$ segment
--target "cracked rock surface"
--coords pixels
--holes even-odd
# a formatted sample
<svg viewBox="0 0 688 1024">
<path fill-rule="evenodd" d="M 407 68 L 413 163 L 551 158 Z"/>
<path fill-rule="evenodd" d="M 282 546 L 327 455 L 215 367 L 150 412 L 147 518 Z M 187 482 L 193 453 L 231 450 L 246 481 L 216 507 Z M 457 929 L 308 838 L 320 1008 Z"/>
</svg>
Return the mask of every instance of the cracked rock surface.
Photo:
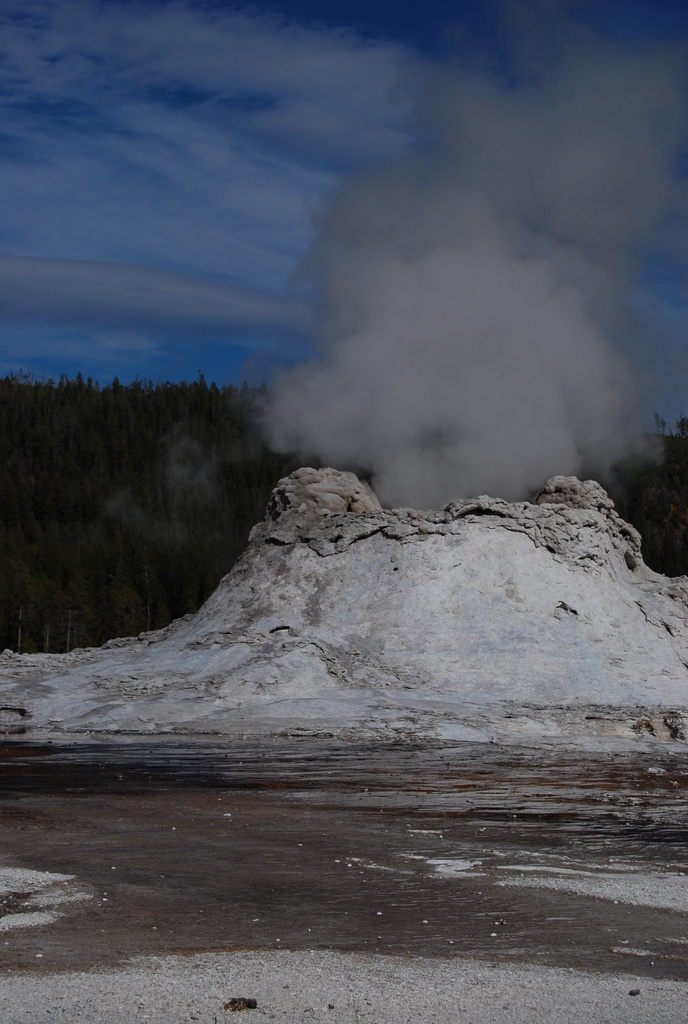
<svg viewBox="0 0 688 1024">
<path fill-rule="evenodd" d="M 0 655 L 0 730 L 38 736 L 48 733 L 314 733 L 356 738 L 427 738 L 604 743 L 615 737 L 646 743 L 684 742 L 688 718 L 688 578 L 667 579 L 644 565 L 637 531 L 619 517 L 605 491 L 595 482 L 554 476 L 530 502 L 512 503 L 484 496 L 453 502 L 441 511 L 383 510 L 371 489 L 351 473 L 303 468 L 277 484 L 264 519 L 252 532 L 247 551 L 199 612 L 160 631 L 65 655 Z"/>
</svg>

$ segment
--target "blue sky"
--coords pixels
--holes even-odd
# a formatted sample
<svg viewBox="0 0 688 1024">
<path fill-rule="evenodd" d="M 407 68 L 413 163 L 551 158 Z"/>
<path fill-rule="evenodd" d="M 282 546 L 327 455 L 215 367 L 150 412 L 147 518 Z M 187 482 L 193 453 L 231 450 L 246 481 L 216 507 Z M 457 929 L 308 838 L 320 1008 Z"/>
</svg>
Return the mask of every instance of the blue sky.
<svg viewBox="0 0 688 1024">
<path fill-rule="evenodd" d="M 314 281 L 312 248 L 331 204 L 350 181 L 437 145 L 419 111 L 443 68 L 470 68 L 508 83 L 528 74 L 528 38 L 550 33 L 556 51 L 560 35 L 582 25 L 634 54 L 656 41 L 688 42 L 688 17 L 684 3 L 516 3 L 494 5 L 474 0 L 453 3 L 301 2 L 251 3 L 88 0 L 5 0 L 0 7 L 0 175 L 0 373 L 29 369 L 39 377 L 82 374 L 100 380 L 193 378 L 200 372 L 219 383 L 269 380 L 277 368 L 302 363 L 317 345 L 319 297 Z M 668 419 L 680 412 L 688 385 L 687 314 L 682 246 L 667 249 L 665 225 L 662 238 L 649 244 L 626 300 L 636 319 L 631 345 L 638 365 L 656 377 L 654 404 Z M 686 173 L 687 142 L 676 163 L 676 174 Z"/>
</svg>

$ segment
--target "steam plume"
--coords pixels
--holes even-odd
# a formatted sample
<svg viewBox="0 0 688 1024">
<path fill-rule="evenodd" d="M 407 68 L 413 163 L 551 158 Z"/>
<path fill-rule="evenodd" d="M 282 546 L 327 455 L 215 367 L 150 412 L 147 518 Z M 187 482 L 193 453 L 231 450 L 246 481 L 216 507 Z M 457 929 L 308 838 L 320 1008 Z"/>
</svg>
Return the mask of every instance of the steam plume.
<svg viewBox="0 0 688 1024">
<path fill-rule="evenodd" d="M 686 204 L 673 168 L 685 132 L 680 55 L 660 46 L 630 53 L 581 34 L 556 60 L 523 66 L 516 85 L 504 83 L 485 73 L 446 71 L 436 78 L 424 107 L 425 126 L 436 131 L 425 152 L 349 185 L 328 215 L 312 263 L 324 267 L 321 283 L 320 359 L 277 378 L 269 418 L 271 442 L 343 468 L 368 467 L 384 503 L 435 507 L 453 498 L 486 492 L 512 499 L 523 497 L 550 475 L 605 468 L 639 443 L 636 375 L 619 344 L 636 330 L 624 298 L 631 289 L 644 247 L 656 242 L 663 223 Z"/>
</svg>

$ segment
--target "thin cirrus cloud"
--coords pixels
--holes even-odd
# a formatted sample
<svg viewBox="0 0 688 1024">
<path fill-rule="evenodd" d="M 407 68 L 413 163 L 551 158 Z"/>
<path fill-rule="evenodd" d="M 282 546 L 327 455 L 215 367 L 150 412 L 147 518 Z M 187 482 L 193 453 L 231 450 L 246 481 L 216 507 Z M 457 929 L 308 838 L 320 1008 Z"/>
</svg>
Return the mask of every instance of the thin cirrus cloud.
<svg viewBox="0 0 688 1024">
<path fill-rule="evenodd" d="M 90 324 L 124 331 L 137 327 L 183 335 L 196 328 L 213 337 L 235 331 L 276 329 L 299 332 L 309 330 L 310 306 L 306 301 L 262 294 L 193 276 L 131 265 L 0 256 L 0 304 L 7 317 L 20 321 L 29 320 L 86 326 Z"/>
<path fill-rule="evenodd" d="M 57 4 L 43 0 L 9 0 L 0 12 L 3 52 L 0 61 L 0 179 L 5 200 L 0 211 L 0 320 L 101 328 L 122 323 L 143 341 L 148 331 L 194 334 L 230 338 L 240 328 L 244 345 L 252 331 L 308 332 L 308 320 L 292 279 L 311 241 L 320 206 L 354 168 L 388 159 L 408 147 L 412 84 L 419 74 L 417 59 L 397 44 L 365 41 L 342 30 L 309 27 L 255 11 L 218 10 L 190 2 L 163 5 L 80 0 Z M 32 351 L 20 353 L 26 366 Z M 11 353 L 0 353 L 5 366 Z"/>
</svg>

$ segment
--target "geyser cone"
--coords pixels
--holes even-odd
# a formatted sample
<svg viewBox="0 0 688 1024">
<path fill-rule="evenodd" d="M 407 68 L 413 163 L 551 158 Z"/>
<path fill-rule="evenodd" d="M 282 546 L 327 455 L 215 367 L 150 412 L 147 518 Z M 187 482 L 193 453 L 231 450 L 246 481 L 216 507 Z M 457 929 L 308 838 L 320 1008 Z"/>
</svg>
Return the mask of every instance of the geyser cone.
<svg viewBox="0 0 688 1024">
<path fill-rule="evenodd" d="M 254 528 L 246 553 L 198 613 L 159 632 L 64 656 L 2 656 L 2 702 L 25 711 L 20 725 L 34 735 L 47 731 L 266 733 L 323 733 L 349 737 L 504 738 L 571 737 L 606 742 L 606 737 L 683 739 L 683 711 L 688 704 L 688 580 L 666 580 L 643 565 L 638 533 L 615 513 L 611 500 L 596 482 L 554 477 L 531 502 L 513 503 L 487 497 L 453 502 L 441 511 L 383 510 L 369 487 L 350 473 L 303 468 L 277 484 L 264 521 Z"/>
</svg>

